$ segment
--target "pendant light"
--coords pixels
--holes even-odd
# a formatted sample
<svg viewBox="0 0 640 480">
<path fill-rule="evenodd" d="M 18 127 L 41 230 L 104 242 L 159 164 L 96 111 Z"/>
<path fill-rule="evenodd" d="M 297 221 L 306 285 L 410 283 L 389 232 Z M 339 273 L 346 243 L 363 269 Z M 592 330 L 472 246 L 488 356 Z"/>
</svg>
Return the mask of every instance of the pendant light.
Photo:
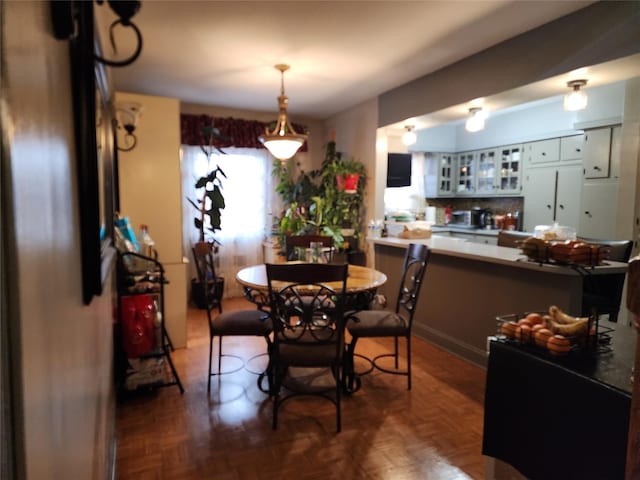
<svg viewBox="0 0 640 480">
<path fill-rule="evenodd" d="M 406 125 L 405 127 L 406 131 L 403 133 L 402 137 L 402 141 L 404 145 L 408 146 L 412 145 L 416 143 L 417 139 L 416 133 L 413 131 L 414 127 L 413 125 Z"/>
<path fill-rule="evenodd" d="M 466 121 L 465 125 L 465 129 L 470 132 L 476 132 L 482 130 L 485 126 L 485 120 L 487 117 L 487 113 L 480 107 L 473 107 L 469 109 L 469 115 Z"/>
<path fill-rule="evenodd" d="M 274 67 L 281 72 L 281 93 L 278 97 L 279 111 L 277 123 L 271 132 L 267 126 L 265 129 L 265 133 L 258 138 L 274 157 L 280 160 L 286 160 L 292 157 L 304 143 L 308 136 L 304 134 L 297 133 L 287 118 L 287 112 L 288 98 L 285 94 L 284 85 L 284 72 L 290 68 L 288 64 L 279 64 Z"/>
<path fill-rule="evenodd" d="M 567 82 L 567 86 L 573 90 L 564 97 L 564 109 L 568 111 L 575 111 L 585 109 L 587 105 L 587 95 L 581 88 L 587 84 L 587 80 L 583 79 L 575 80 Z"/>
</svg>

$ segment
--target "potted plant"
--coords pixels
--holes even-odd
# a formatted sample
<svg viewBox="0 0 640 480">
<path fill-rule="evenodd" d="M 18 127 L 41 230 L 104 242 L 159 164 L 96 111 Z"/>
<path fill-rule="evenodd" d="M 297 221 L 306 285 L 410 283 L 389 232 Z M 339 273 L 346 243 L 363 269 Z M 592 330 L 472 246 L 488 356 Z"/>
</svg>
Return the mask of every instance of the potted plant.
<svg viewBox="0 0 640 480">
<path fill-rule="evenodd" d="M 222 192 L 222 179 L 227 177 L 217 164 L 204 176 L 198 179 L 195 184 L 195 189 L 203 189 L 201 197 L 195 201 L 188 198 L 189 203 L 199 212 L 194 219 L 194 225 L 199 231 L 198 241 L 194 246 L 197 255 L 204 255 L 213 248 L 217 248 L 219 242 L 212 236 L 216 231 L 221 230 L 221 210 L 225 208 L 225 201 Z M 216 127 L 204 127 L 203 131 L 204 137 L 207 141 L 207 145 L 200 145 L 210 165 L 212 154 L 216 151 L 225 154 L 215 143 L 224 138 Z"/>
<path fill-rule="evenodd" d="M 222 179 L 227 177 L 219 166 L 210 168 L 208 173 L 196 181 L 195 186 L 196 190 L 202 189 L 202 193 L 198 199 L 194 200 L 187 198 L 190 204 L 197 210 L 197 214 L 194 218 L 194 225 L 198 231 L 198 241 L 193 245 L 195 266 L 198 272 L 198 278 L 192 279 L 191 285 L 192 301 L 199 308 L 206 308 L 207 299 L 205 298 L 203 285 L 201 284 L 203 273 L 208 271 L 205 264 L 207 253 L 217 253 L 220 243 L 213 236 L 215 232 L 221 230 L 221 210 L 225 208 L 225 201 L 222 192 Z M 212 155 L 215 151 L 225 154 L 215 143 L 224 139 L 216 127 L 204 127 L 203 132 L 207 144 L 200 147 L 207 157 L 210 166 Z M 214 295 L 221 301 L 224 285 L 224 277 L 208 278 L 208 288 L 213 289 Z"/>
<path fill-rule="evenodd" d="M 335 229 L 341 229 L 342 236 L 350 236 L 359 237 L 364 189 L 364 183 L 366 178 L 364 164 L 352 158 L 346 160 L 342 159 L 342 154 L 335 149 L 335 141 L 331 139 L 328 143 L 326 149 L 326 156 L 321 169 L 323 194 L 324 198 L 324 215 L 326 224 Z"/>
</svg>

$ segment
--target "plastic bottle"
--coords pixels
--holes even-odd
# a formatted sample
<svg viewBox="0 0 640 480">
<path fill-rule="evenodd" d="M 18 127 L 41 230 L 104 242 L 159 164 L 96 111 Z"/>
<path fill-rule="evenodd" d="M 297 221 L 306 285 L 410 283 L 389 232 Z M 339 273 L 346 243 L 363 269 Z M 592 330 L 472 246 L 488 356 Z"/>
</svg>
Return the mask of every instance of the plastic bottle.
<svg viewBox="0 0 640 480">
<path fill-rule="evenodd" d="M 140 248 L 139 253 L 145 256 L 154 258 L 155 243 L 151 237 L 148 232 L 148 226 L 144 224 L 140 225 L 139 240 L 139 246 Z"/>
</svg>

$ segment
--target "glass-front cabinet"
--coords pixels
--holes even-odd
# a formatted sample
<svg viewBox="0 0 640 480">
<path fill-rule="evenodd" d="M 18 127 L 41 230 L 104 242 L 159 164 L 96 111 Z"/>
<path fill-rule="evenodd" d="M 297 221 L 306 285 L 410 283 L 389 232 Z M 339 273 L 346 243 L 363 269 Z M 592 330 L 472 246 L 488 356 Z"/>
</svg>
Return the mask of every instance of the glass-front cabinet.
<svg viewBox="0 0 640 480">
<path fill-rule="evenodd" d="M 520 195 L 522 191 L 521 175 L 522 173 L 523 145 L 512 145 L 499 148 L 499 169 L 498 174 L 497 193 L 502 194 L 513 194 Z"/>
<path fill-rule="evenodd" d="M 457 177 L 456 186 L 456 193 L 462 195 L 471 195 L 475 193 L 475 164 L 476 152 L 465 152 L 458 155 Z"/>
<path fill-rule="evenodd" d="M 455 193 L 455 183 L 456 155 L 449 153 L 440 153 L 438 156 L 438 196 L 449 196 Z"/>
<path fill-rule="evenodd" d="M 496 173 L 498 170 L 498 153 L 496 149 L 477 151 L 477 174 L 476 193 L 481 194 L 492 195 L 496 193 Z"/>
</svg>

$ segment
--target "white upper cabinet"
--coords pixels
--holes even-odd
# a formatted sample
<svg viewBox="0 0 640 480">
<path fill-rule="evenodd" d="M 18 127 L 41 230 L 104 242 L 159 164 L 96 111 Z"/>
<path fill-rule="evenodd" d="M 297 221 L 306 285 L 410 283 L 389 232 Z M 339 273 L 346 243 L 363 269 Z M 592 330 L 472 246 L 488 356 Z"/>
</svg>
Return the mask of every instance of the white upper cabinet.
<svg viewBox="0 0 640 480">
<path fill-rule="evenodd" d="M 560 161 L 580 161 L 583 157 L 583 152 L 584 134 L 577 135 L 574 135 L 560 138 Z"/>
<path fill-rule="evenodd" d="M 472 195 L 475 193 L 476 157 L 476 152 L 466 152 L 458 154 L 457 159 L 457 170 L 456 193 L 460 195 Z"/>
<path fill-rule="evenodd" d="M 455 192 L 455 183 L 456 161 L 456 155 L 449 153 L 442 153 L 437 154 L 438 170 L 438 183 L 437 192 L 438 196 L 452 196 Z"/>
<path fill-rule="evenodd" d="M 425 164 L 425 174 L 424 178 L 425 194 L 426 198 L 443 197 L 451 197 L 455 192 L 455 183 L 456 155 L 450 153 L 424 152 Z"/>
<path fill-rule="evenodd" d="M 479 195 L 494 195 L 497 189 L 496 178 L 499 164 L 498 151 L 497 149 L 486 150 L 478 151 L 476 156 L 477 160 L 476 179 L 476 193 Z"/>
<path fill-rule="evenodd" d="M 584 176 L 586 179 L 595 178 L 608 178 L 610 174 L 611 142 L 612 136 L 612 129 L 608 127 L 585 131 L 584 142 L 584 154 L 583 158 Z"/>
<path fill-rule="evenodd" d="M 497 193 L 502 194 L 506 194 L 517 195 L 521 194 L 522 188 L 521 180 L 522 176 L 523 145 L 511 145 L 498 148 L 499 168 L 497 172 Z"/>
<path fill-rule="evenodd" d="M 560 138 L 553 138 L 550 139 L 532 142 L 525 144 L 525 153 L 529 164 L 532 165 L 556 162 L 560 159 Z"/>
</svg>

